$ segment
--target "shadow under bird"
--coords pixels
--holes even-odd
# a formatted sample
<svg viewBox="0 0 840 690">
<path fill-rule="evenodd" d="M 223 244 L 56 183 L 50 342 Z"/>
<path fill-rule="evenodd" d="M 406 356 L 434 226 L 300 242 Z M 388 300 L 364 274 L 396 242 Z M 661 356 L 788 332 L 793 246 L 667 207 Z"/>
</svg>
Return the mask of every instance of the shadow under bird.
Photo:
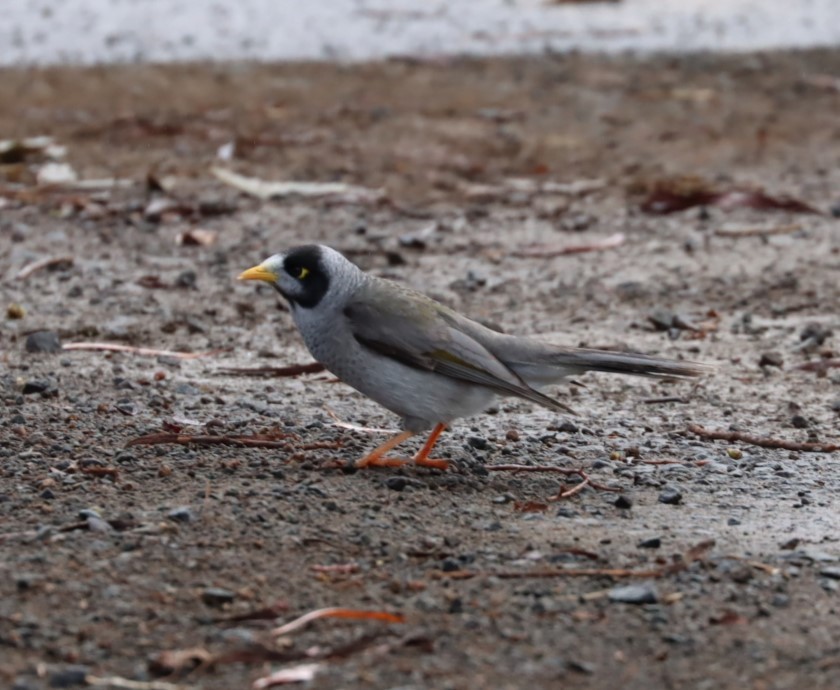
<svg viewBox="0 0 840 690">
<path fill-rule="evenodd" d="M 501 333 L 488 328 L 404 285 L 367 274 L 337 251 L 324 245 L 305 245 L 272 256 L 259 265 L 243 272 L 238 279 L 265 281 L 274 287 L 288 302 L 294 320 L 311 355 L 338 378 L 402 418 L 403 430 L 356 462 L 357 467 L 401 465 L 404 460 L 386 457 L 391 450 L 417 433 L 432 429 L 428 439 L 413 460 L 418 465 L 447 469 L 447 461 L 429 457 L 441 432 L 454 420 L 483 411 L 499 397 L 517 396 L 551 409 L 575 414 L 568 406 L 538 390 L 568 376 L 595 371 L 655 377 L 695 377 L 707 372 L 704 365 L 629 353 L 562 347 L 533 338 Z"/>
</svg>

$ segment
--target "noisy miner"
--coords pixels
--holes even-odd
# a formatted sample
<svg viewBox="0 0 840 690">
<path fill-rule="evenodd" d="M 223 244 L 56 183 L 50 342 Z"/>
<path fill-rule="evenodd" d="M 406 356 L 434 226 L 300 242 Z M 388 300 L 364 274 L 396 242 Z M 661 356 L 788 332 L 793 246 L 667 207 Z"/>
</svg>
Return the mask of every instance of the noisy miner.
<svg viewBox="0 0 840 690">
<path fill-rule="evenodd" d="M 303 245 L 275 255 L 240 274 L 239 279 L 269 282 L 288 302 L 294 320 L 311 355 L 338 378 L 402 418 L 403 430 L 356 462 L 356 467 L 397 466 L 406 462 L 385 455 L 415 434 L 431 429 L 428 439 L 413 459 L 417 465 L 446 469 L 449 462 L 428 457 L 442 431 L 456 419 L 483 411 L 499 397 L 517 396 L 554 410 L 575 414 L 569 407 L 538 389 L 589 370 L 654 377 L 695 377 L 707 371 L 703 365 L 629 353 L 562 347 L 533 338 L 500 333 L 484 326 L 408 287 L 364 272 L 336 250 L 322 245 Z"/>
</svg>

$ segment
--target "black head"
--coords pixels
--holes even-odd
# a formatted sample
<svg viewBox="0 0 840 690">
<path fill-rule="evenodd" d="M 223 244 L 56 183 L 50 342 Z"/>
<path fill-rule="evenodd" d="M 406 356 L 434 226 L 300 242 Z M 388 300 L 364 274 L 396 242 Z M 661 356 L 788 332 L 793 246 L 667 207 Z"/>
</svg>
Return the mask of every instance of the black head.
<svg viewBox="0 0 840 690">
<path fill-rule="evenodd" d="M 324 259 L 321 246 L 316 245 L 307 245 L 294 248 L 283 254 L 277 280 L 274 284 L 276 289 L 294 306 L 310 309 L 316 307 L 328 292 L 330 285 L 330 279 Z"/>
</svg>

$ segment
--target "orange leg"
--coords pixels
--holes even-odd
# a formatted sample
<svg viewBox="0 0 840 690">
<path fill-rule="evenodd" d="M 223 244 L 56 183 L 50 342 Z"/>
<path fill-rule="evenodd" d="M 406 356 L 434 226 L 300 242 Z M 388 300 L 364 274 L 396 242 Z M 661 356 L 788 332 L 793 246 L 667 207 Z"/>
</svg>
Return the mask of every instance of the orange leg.
<svg viewBox="0 0 840 690">
<path fill-rule="evenodd" d="M 414 463 L 419 466 L 430 467 L 442 470 L 448 469 L 449 465 L 448 461 L 441 459 L 434 459 L 428 457 L 442 432 L 445 430 L 446 426 L 439 422 L 433 429 L 423 447 L 414 457 Z"/>
<path fill-rule="evenodd" d="M 362 468 L 374 466 L 381 466 L 390 467 L 405 465 L 405 460 L 387 458 L 383 457 L 388 452 L 414 435 L 414 433 L 409 431 L 405 431 L 392 437 L 355 463 L 356 468 Z"/>
</svg>

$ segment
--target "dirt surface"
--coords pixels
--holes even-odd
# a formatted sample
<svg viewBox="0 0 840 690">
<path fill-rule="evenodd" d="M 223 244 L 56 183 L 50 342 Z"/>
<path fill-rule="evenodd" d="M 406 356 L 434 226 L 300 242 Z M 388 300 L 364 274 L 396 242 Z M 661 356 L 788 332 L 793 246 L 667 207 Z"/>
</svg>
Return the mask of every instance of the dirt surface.
<svg viewBox="0 0 840 690">
<path fill-rule="evenodd" d="M 835 357 L 840 281 L 840 234 L 830 209 L 840 201 L 840 94 L 826 74 L 840 74 L 840 52 L 636 61 L 578 57 L 332 66 L 145 67 L 5 72 L 0 77 L 0 131 L 7 137 L 48 134 L 67 147 L 67 160 L 83 179 L 118 177 L 134 183 L 118 190 L 72 191 L 34 186 L 38 155 L 3 165 L 0 267 L 3 312 L 0 433 L 0 686 L 17 688 L 70 687 L 110 675 L 150 682 L 166 670 L 165 652 L 185 649 L 217 663 L 162 680 L 193 688 L 242 689 L 277 667 L 320 662 L 312 688 L 837 688 L 840 677 L 838 501 L 840 453 L 809 453 L 699 438 L 686 430 L 689 423 L 798 442 L 839 443 L 840 369 L 801 370 L 799 364 Z M 715 364 L 714 372 L 697 382 L 661 382 L 590 375 L 554 391 L 580 413 L 568 419 L 519 401 L 510 401 L 445 433 L 439 449 L 454 465 L 447 473 L 410 468 L 349 472 L 335 468 L 378 443 L 380 433 L 340 428 L 332 416 L 361 427 L 394 428 L 395 418 L 323 373 L 286 379 L 231 375 L 225 367 L 274 367 L 310 361 L 279 298 L 269 290 L 235 282 L 236 274 L 278 250 L 314 240 L 346 250 L 365 268 L 415 286 L 468 314 L 511 332 L 541 334 L 563 344 L 626 348 Z M 803 200 L 822 214 L 714 205 L 663 215 L 640 210 L 653 180 L 695 175 L 694 188 L 750 186 Z M 337 199 L 260 201 L 240 194 L 209 175 L 212 163 L 273 180 L 341 181 L 387 191 L 376 203 Z M 65 344 L 85 341 L 214 354 L 195 359 L 84 351 L 28 353 L 26 341 L 35 330 L 54 331 Z M 323 620 L 271 642 L 269 628 L 317 608 L 335 606 L 401 614 L 405 622 Z M 157 432 L 233 436 L 268 434 L 285 448 L 125 444 Z M 558 501 L 581 477 L 491 471 L 494 465 L 514 463 L 586 470 L 595 484 Z M 620 231 L 626 239 L 613 249 L 552 257 L 517 256 L 536 242 L 553 248 L 596 243 Z M 216 233 L 214 245 L 178 244 L 179 235 L 198 228 Z M 279 621 L 226 620 L 276 604 Z M 66 256 L 70 260 L 18 277 L 33 261 Z M 218 161 L 217 150 L 235 141 L 234 161 Z"/>
</svg>

